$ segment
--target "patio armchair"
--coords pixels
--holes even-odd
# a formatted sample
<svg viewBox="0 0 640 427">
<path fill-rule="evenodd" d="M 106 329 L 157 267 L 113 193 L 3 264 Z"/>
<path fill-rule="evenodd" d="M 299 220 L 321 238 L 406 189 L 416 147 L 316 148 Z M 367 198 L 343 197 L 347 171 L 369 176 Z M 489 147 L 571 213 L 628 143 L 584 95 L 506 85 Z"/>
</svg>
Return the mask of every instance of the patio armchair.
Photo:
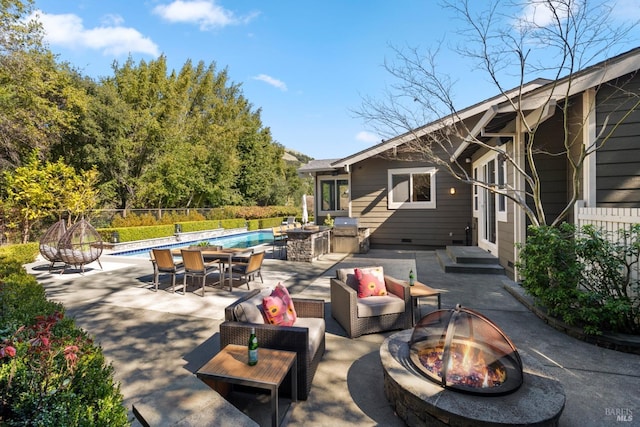
<svg viewBox="0 0 640 427">
<path fill-rule="evenodd" d="M 205 290 L 206 278 L 214 272 L 220 272 L 221 276 L 221 283 L 222 281 L 222 271 L 219 267 L 219 263 L 217 261 L 205 263 L 202 251 L 199 249 L 182 249 L 181 252 L 184 266 L 183 287 L 183 296 L 186 292 L 187 282 L 187 278 L 191 276 L 192 280 L 197 277 L 201 278 L 202 290 L 202 295 L 204 298 Z"/>
<path fill-rule="evenodd" d="M 260 347 L 296 352 L 298 364 L 297 386 L 298 398 L 305 401 L 308 397 L 314 376 L 325 350 L 325 334 L 324 301 L 312 299 L 292 298 L 297 316 L 296 322 L 291 326 L 274 325 L 266 323 L 260 310 L 264 296 L 268 295 L 264 290 L 254 289 L 243 296 L 225 308 L 225 321 L 220 324 L 220 349 L 231 344 L 247 345 L 252 326 L 255 330 Z M 283 394 L 291 394 L 290 381 L 286 379 L 281 386 Z M 270 292 L 270 288 L 265 291 Z"/>
<path fill-rule="evenodd" d="M 172 285 L 172 292 L 175 292 L 176 275 L 184 272 L 184 264 L 181 262 L 175 262 L 170 249 L 152 249 L 150 252 L 151 261 L 153 265 L 154 269 L 153 283 L 155 286 L 155 291 L 158 292 L 159 278 L 160 273 L 165 273 L 171 275 Z"/>
<path fill-rule="evenodd" d="M 331 305 L 331 315 L 343 328 L 351 339 L 365 334 L 398 329 L 407 329 L 412 327 L 411 295 L 409 285 L 405 282 L 386 275 L 384 277 L 387 296 L 375 296 L 364 298 L 358 298 L 358 288 L 359 284 L 354 272 L 354 268 L 336 269 L 336 278 L 331 278 L 330 283 Z M 364 269 L 372 267 L 360 267 Z"/>
</svg>

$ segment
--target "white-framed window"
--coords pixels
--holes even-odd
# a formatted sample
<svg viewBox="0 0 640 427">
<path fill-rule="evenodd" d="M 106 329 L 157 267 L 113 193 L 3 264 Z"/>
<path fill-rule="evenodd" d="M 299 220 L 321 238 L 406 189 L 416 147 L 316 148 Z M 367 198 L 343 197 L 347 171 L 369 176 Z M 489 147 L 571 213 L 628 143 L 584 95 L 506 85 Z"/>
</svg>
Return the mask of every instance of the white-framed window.
<svg viewBox="0 0 640 427">
<path fill-rule="evenodd" d="M 389 209 L 436 209 L 436 175 L 437 169 L 433 167 L 422 167 L 420 168 L 412 168 L 392 169 L 388 170 L 388 192 L 387 197 Z"/>
<path fill-rule="evenodd" d="M 320 213 L 344 212 L 348 212 L 349 204 L 349 181 L 346 176 L 329 176 L 320 178 L 318 183 L 319 189 L 318 194 L 320 194 Z"/>
</svg>

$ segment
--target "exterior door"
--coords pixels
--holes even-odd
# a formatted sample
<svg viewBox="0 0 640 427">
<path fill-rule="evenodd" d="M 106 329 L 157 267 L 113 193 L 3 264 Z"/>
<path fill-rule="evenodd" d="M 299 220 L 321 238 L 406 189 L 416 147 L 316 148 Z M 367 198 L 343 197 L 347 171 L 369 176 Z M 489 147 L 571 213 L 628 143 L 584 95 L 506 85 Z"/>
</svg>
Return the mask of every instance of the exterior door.
<svg viewBox="0 0 640 427">
<path fill-rule="evenodd" d="M 478 228 L 478 246 L 497 256 L 498 200 L 497 194 L 479 186 L 474 186 L 473 195 L 474 217 L 477 218 Z M 501 181 L 498 176 L 498 172 L 500 168 L 497 156 L 493 153 L 489 153 L 474 163 L 473 173 L 476 180 L 492 185 L 496 185 Z"/>
</svg>

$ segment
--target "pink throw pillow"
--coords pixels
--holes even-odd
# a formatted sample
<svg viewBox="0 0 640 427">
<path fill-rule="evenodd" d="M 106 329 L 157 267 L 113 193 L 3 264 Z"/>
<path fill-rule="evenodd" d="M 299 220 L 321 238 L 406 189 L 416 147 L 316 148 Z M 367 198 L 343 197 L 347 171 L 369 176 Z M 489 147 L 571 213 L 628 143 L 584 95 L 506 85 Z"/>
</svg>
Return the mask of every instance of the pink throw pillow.
<svg viewBox="0 0 640 427">
<path fill-rule="evenodd" d="M 353 269 L 359 284 L 358 291 L 358 297 L 363 298 L 371 296 L 385 296 L 387 293 L 384 278 L 383 267 L 375 267 L 373 268 L 366 268 L 362 269 L 358 268 Z"/>
<path fill-rule="evenodd" d="M 288 292 L 287 288 L 280 283 L 278 284 L 271 294 L 263 299 L 263 305 L 264 313 L 267 319 L 268 323 L 276 325 L 291 326 L 294 324 L 297 319 L 297 314 L 294 307 L 293 302 Z"/>
</svg>

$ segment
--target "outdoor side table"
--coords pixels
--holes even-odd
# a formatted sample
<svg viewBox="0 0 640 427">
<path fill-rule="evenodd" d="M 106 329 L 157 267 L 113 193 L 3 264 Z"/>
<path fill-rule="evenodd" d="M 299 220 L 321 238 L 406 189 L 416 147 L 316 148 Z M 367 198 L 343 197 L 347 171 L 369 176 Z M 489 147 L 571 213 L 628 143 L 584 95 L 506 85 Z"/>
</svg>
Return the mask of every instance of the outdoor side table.
<svg viewBox="0 0 640 427">
<path fill-rule="evenodd" d="M 292 402 L 297 402 L 297 360 L 295 352 L 263 348 L 259 347 L 259 362 L 253 366 L 248 366 L 248 346 L 229 344 L 196 372 L 197 377 L 215 390 L 220 392 L 225 389 L 219 383 L 235 384 L 265 389 L 270 391 L 271 395 L 272 417 L 272 426 L 279 426 L 278 404 L 279 387 L 289 371 L 291 370 L 292 392 Z"/>
<path fill-rule="evenodd" d="M 441 309 L 441 292 L 421 283 L 416 281 L 413 286 L 410 286 L 410 292 L 412 299 L 412 321 L 415 326 L 415 307 L 418 306 L 418 312 L 421 316 L 421 311 L 419 303 L 419 299 L 423 297 L 437 297 L 438 309 Z"/>
</svg>

